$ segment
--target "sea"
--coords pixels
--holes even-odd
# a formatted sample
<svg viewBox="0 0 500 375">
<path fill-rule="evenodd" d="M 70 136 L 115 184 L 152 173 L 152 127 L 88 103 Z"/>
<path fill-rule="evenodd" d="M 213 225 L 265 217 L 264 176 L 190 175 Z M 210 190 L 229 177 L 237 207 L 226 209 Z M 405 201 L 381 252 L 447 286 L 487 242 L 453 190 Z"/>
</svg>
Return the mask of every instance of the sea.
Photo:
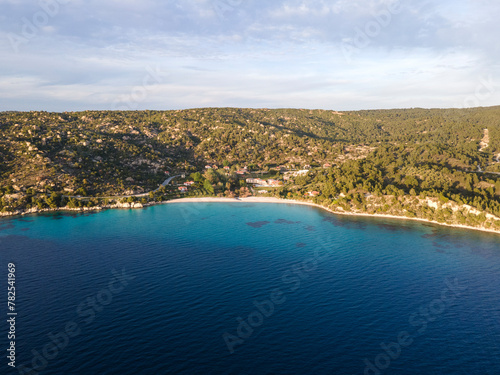
<svg viewBox="0 0 500 375">
<path fill-rule="evenodd" d="M 340 216 L 314 207 L 289 204 L 251 203 L 187 203 L 159 205 L 137 210 L 109 210 L 92 213 L 55 213 L 0 219 L 0 341 L 1 347 L 0 374 L 61 375 L 152 374 L 406 374 L 500 374 L 500 235 L 405 220 Z"/>
</svg>

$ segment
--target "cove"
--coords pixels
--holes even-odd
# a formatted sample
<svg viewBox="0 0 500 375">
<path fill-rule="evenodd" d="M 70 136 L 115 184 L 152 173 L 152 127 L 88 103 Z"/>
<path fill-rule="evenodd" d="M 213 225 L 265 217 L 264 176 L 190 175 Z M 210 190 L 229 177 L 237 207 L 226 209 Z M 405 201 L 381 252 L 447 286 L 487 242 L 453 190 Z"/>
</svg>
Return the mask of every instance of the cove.
<svg viewBox="0 0 500 375">
<path fill-rule="evenodd" d="M 7 368 L 7 357 L 1 365 L 14 375 L 24 368 L 43 374 L 308 374 L 491 374 L 500 373 L 500 288 L 500 237 L 494 234 L 391 219 L 338 216 L 313 207 L 283 204 L 235 203 L 181 203 L 155 206 L 140 210 L 114 210 L 82 215 L 52 214 L 0 220 L 0 280 L 7 280 L 7 263 L 16 264 L 17 290 L 16 369 Z M 8 323 L 0 325 L 1 345 L 8 350 Z M 112 271 L 128 276 L 123 286 Z"/>
</svg>

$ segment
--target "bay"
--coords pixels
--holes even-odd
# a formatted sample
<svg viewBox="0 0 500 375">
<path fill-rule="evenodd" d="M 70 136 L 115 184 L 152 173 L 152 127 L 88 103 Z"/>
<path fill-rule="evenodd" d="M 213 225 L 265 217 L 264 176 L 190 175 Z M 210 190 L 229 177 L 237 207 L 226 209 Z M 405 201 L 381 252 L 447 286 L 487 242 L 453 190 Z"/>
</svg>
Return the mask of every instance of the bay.
<svg viewBox="0 0 500 375">
<path fill-rule="evenodd" d="M 5 288 L 5 315 L 6 311 L 7 263 L 16 264 L 16 370 L 35 367 L 40 374 L 430 374 L 500 374 L 500 239 L 498 235 L 407 221 L 336 216 L 318 208 L 288 204 L 230 203 L 180 203 L 151 207 L 141 210 L 111 210 L 93 214 L 53 214 L 0 220 L 0 279 Z M 7 325 L 4 321 L 0 328 L 2 347 L 8 349 Z M 8 369 L 5 357 L 1 366 Z"/>
</svg>

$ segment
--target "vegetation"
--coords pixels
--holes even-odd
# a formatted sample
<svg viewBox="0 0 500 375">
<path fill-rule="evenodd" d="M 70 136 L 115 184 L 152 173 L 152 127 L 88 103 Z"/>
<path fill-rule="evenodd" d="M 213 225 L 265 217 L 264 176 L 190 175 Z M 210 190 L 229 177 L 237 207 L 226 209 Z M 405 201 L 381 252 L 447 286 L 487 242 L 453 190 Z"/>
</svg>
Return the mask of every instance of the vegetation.
<svg viewBox="0 0 500 375">
<path fill-rule="evenodd" d="M 174 185 L 157 188 L 169 176 L 184 174 L 175 184 L 194 181 L 188 188 L 187 196 L 247 196 L 256 191 L 245 180 L 249 177 L 282 179 L 282 187 L 270 189 L 269 194 L 287 198 L 303 199 L 312 191 L 319 192 L 314 201 L 335 210 L 399 215 L 453 223 L 499 228 L 500 204 L 500 107 L 468 109 L 413 109 L 343 112 L 296 109 L 253 109 L 211 108 L 176 111 L 97 111 L 54 113 L 40 112 L 0 112 L 0 212 L 13 212 L 27 209 L 70 208 L 90 207 L 114 203 L 141 204 L 175 198 L 184 194 Z M 284 179 L 283 171 L 292 171 L 306 168 L 309 173 Z M 246 166 L 246 174 L 238 173 Z"/>
</svg>

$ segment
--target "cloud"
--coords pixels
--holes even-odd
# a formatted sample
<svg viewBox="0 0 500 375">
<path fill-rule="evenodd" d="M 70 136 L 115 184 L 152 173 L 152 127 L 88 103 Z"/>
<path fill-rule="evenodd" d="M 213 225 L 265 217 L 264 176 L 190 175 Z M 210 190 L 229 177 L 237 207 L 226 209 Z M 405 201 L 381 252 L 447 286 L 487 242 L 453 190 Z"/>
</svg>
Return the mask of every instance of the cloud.
<svg viewBox="0 0 500 375">
<path fill-rule="evenodd" d="M 286 1 L 190 0 L 167 2 L 158 0 L 86 1 L 47 0 L 51 8 L 29 0 L 0 2 L 0 83 L 1 110 L 49 107 L 53 110 L 100 108 L 111 107 L 117 98 L 129 96 L 134 87 L 140 86 L 149 67 L 161 67 L 163 80 L 148 88 L 146 98 L 134 104 L 139 108 L 183 108 L 204 105 L 218 106 L 237 105 L 245 106 L 316 107 L 342 109 L 405 106 L 452 106 L 475 90 L 482 76 L 491 75 L 500 81 L 498 36 L 500 31 L 496 16 L 500 11 L 500 4 L 493 0 L 466 1 L 394 0 L 290 0 Z M 499 95 L 493 93 L 483 105 L 498 104 Z M 12 37 L 17 37 L 17 49 L 12 46 Z"/>
</svg>

